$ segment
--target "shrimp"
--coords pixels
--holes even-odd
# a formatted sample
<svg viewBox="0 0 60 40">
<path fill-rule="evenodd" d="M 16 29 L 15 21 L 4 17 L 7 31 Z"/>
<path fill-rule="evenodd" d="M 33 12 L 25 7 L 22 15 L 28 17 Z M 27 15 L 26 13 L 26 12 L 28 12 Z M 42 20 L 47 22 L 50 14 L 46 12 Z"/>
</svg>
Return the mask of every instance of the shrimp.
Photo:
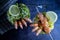
<svg viewBox="0 0 60 40">
<path fill-rule="evenodd" d="M 31 25 L 35 27 L 33 30 L 35 30 L 32 32 L 37 31 L 36 35 L 39 35 L 39 33 L 42 33 L 40 32 L 44 30 L 45 33 L 50 33 L 51 31 L 50 27 L 49 26 L 47 18 L 41 13 L 38 13 L 37 18 L 38 16 L 38 23 L 34 24 Z M 36 26 L 36 24 L 37 24 L 37 25 Z M 38 29 L 39 29 L 39 30 L 38 31 Z"/>
</svg>

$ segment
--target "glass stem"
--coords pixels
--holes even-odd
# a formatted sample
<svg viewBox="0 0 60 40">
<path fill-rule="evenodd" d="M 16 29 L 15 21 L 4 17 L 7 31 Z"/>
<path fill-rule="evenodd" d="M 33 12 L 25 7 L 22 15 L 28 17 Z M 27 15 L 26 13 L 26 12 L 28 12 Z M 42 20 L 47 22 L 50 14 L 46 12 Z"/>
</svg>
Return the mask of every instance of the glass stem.
<svg viewBox="0 0 60 40">
<path fill-rule="evenodd" d="M 37 7 L 36 8 L 37 12 L 40 13 Z"/>
<path fill-rule="evenodd" d="M 51 39 L 52 40 L 53 40 L 53 38 L 50 32 L 49 35 Z"/>
</svg>

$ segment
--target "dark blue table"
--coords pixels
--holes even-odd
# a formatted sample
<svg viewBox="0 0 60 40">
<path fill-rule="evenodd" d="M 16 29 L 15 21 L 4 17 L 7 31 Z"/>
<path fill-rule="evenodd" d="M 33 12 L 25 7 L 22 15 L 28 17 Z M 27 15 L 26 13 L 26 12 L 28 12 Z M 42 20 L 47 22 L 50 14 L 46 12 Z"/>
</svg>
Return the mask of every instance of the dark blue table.
<svg viewBox="0 0 60 40">
<path fill-rule="evenodd" d="M 59 31 L 60 30 L 59 24 L 60 25 L 60 21 L 59 20 L 60 20 L 59 16 L 60 17 L 60 14 L 59 13 L 60 13 L 60 6 L 59 6 L 60 1 L 59 0 L 26 0 L 25 1 L 23 0 L 20 2 L 25 3 L 30 8 L 30 12 L 31 12 L 31 19 L 33 19 L 34 16 L 36 15 L 37 12 L 36 12 L 36 9 L 35 8 L 36 6 L 39 6 L 39 5 L 47 5 L 47 8 L 45 9 L 47 11 L 48 10 L 48 11 L 55 11 L 57 14 L 58 15 L 58 19 L 57 22 L 55 23 L 55 27 L 54 30 L 51 33 L 54 39 L 54 40 L 59 40 L 60 39 L 60 32 Z M 26 39 L 26 40 L 52 40 L 50 39 L 49 35 L 39 35 L 39 36 L 36 36 L 35 33 L 33 33 L 31 32 L 31 28 L 29 27 L 28 29 L 26 29 L 27 30 L 26 32 L 25 31 L 23 31 L 22 32 L 20 30 L 18 30 L 19 31 L 19 36 L 18 37 L 19 40 L 21 38 L 21 40 L 25 40 Z M 23 35 L 22 37 L 20 33 L 22 33 Z M 42 10 L 42 9 L 41 10 Z M 25 33 L 24 32 L 25 32 Z M 28 33 L 27 32 L 28 32 Z M 27 36 L 26 36 L 27 35 Z M 24 37 L 23 37 L 24 36 Z"/>
<path fill-rule="evenodd" d="M 46 4 L 47 6 L 48 7 L 44 10 L 48 11 L 47 10 L 51 11 L 55 11 L 57 13 L 58 17 L 58 19 L 54 26 L 54 28 L 51 33 L 51 35 L 52 35 L 54 40 L 60 40 L 60 30 L 59 32 L 60 28 L 60 5 L 59 7 L 60 3 L 59 5 L 60 1 L 58 0 L 46 0 L 48 1 L 44 0 L 21 0 L 17 1 L 20 3 L 24 3 L 25 4 L 29 7 L 31 15 L 31 18 L 32 20 L 37 13 L 36 9 L 34 8 L 37 6 Z M 7 36 L 3 38 L 7 39 L 8 37 L 8 40 L 51 40 L 48 34 L 44 35 L 40 34 L 39 36 L 36 36 L 34 32 L 33 34 L 31 31 L 32 29 L 33 28 L 29 27 L 29 24 L 28 27 L 23 29 L 22 31 L 20 28 L 16 31 L 17 30 L 12 30 L 4 34 L 5 36 Z M 5 35 L 5 34 L 6 34 L 7 35 Z"/>
</svg>

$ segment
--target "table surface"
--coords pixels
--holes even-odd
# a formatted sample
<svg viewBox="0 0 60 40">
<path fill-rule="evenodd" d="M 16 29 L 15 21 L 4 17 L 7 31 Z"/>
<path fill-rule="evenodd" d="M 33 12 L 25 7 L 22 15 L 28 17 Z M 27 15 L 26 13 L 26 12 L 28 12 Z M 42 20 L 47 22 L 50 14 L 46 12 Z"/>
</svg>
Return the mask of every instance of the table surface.
<svg viewBox="0 0 60 40">
<path fill-rule="evenodd" d="M 42 0 L 21 0 L 17 1 L 20 3 L 24 3 L 25 4 L 29 7 L 31 15 L 31 18 L 32 20 L 37 13 L 36 9 L 34 8 L 37 6 L 46 4 L 47 6 L 48 7 L 44 10 L 48 11 L 46 10 L 51 11 L 52 11 L 56 12 L 58 16 L 58 20 L 57 21 L 54 25 L 54 29 L 52 30 L 51 35 L 52 35 L 54 40 L 60 40 L 60 31 L 59 33 L 60 27 L 60 5 L 59 7 L 60 3 L 59 5 L 60 1 L 58 0 L 46 0 L 48 1 Z M 22 30 L 19 28 L 17 31 L 15 30 L 8 31 L 8 32 L 4 34 L 6 37 L 4 37 L 5 39 L 12 40 L 51 40 L 51 39 L 48 34 L 43 35 L 41 34 L 37 36 L 36 37 L 35 32 L 33 32 L 35 33 L 31 32 L 32 28 L 28 26 L 29 27 L 25 28 Z M 40 12 L 42 10 L 41 8 Z M 7 36 L 7 35 L 8 35 L 9 36 Z"/>
</svg>

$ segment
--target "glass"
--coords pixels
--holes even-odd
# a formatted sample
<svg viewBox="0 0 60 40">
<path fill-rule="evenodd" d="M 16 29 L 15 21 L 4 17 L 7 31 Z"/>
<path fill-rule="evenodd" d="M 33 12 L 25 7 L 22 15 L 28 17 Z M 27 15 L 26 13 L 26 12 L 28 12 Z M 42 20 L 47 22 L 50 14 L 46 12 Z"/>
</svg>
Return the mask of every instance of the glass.
<svg viewBox="0 0 60 40">
<path fill-rule="evenodd" d="M 37 6 L 36 9 L 37 13 L 38 13 L 42 12 L 40 13 L 45 12 L 48 10 L 46 10 L 47 6 L 45 5 L 39 5 L 41 6 Z M 52 35 L 50 34 L 52 33 L 47 34 L 50 36 L 51 40 L 54 40 Z"/>
</svg>

